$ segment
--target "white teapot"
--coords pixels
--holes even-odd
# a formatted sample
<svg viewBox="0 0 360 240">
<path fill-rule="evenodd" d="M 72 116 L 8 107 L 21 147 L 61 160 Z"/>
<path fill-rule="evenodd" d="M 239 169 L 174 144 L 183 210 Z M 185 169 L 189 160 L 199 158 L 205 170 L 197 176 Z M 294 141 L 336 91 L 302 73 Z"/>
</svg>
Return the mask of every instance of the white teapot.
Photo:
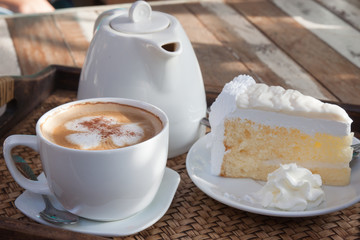
<svg viewBox="0 0 360 240">
<path fill-rule="evenodd" d="M 170 123 L 169 157 L 174 157 L 186 152 L 197 139 L 205 133 L 205 128 L 200 125 L 200 121 L 206 114 L 206 99 L 203 81 L 199 65 L 190 41 L 178 20 L 170 15 L 152 10 L 149 4 L 144 1 L 136 1 L 129 10 L 114 10 L 105 12 L 98 17 L 95 26 L 95 34 L 90 44 L 80 78 L 78 93 L 78 99 L 101 97 L 116 97 L 136 99 L 148 102 L 162 109 L 168 116 Z"/>
</svg>

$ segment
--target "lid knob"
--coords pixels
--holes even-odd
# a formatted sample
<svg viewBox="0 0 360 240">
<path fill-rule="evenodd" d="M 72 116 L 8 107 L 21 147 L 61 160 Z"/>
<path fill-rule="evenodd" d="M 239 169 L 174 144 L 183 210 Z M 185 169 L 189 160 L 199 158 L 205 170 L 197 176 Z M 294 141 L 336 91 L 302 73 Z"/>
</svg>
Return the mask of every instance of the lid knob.
<svg viewBox="0 0 360 240">
<path fill-rule="evenodd" d="M 155 11 L 152 11 L 151 6 L 146 2 L 141 0 L 137 0 L 139 1 L 134 2 L 127 13 L 119 14 L 113 19 L 111 20 L 110 24 L 111 28 L 117 31 L 125 33 L 141 34 L 154 33 L 161 31 L 165 29 L 170 25 L 170 21 L 166 14 Z"/>
<path fill-rule="evenodd" d="M 136 22 L 138 22 L 151 19 L 151 15 L 152 11 L 151 7 L 147 2 L 140 0 L 134 3 L 129 10 L 129 16 L 131 20 L 135 23 Z"/>
</svg>

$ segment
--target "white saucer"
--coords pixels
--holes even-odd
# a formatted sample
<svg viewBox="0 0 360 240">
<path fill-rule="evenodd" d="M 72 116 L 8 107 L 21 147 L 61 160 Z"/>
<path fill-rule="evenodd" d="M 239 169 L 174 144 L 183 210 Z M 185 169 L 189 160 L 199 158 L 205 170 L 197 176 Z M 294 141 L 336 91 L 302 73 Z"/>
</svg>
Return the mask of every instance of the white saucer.
<svg viewBox="0 0 360 240">
<path fill-rule="evenodd" d="M 304 211 L 285 211 L 274 209 L 264 208 L 259 204 L 254 204 L 244 200 L 245 195 L 259 191 L 266 182 L 243 178 L 244 179 L 226 178 L 217 176 L 210 174 L 210 149 L 206 147 L 209 136 L 207 135 L 198 140 L 192 147 L 187 155 L 186 164 L 187 172 L 194 183 L 198 187 L 205 193 L 218 201 L 235 208 L 246 211 L 263 215 L 285 217 L 306 217 L 326 214 L 346 208 L 360 201 L 360 159 L 353 159 L 351 163 L 352 172 L 351 175 L 351 181 L 349 185 L 339 187 L 322 185 L 325 195 L 326 201 L 316 208 Z M 354 138 L 354 143 L 360 143 L 358 139 Z"/>
<path fill-rule="evenodd" d="M 43 210 L 45 206 L 44 202 L 42 199 L 41 195 L 35 194 L 27 190 L 16 199 L 15 202 L 16 207 L 28 217 L 40 223 L 51 226 L 65 229 L 73 231 L 110 237 L 119 236 L 125 236 L 134 234 L 147 228 L 159 220 L 166 212 L 170 206 L 180 181 L 180 175 L 172 169 L 166 168 L 162 183 L 161 184 L 157 194 L 151 204 L 145 209 L 139 213 L 129 218 L 117 221 L 107 222 L 101 222 L 80 218 L 79 224 L 71 225 L 55 225 L 47 222 L 39 216 L 39 212 Z M 59 209 L 63 209 L 57 200 L 53 196 L 49 196 L 53 204 Z M 44 180 L 44 174 L 40 174 L 38 179 L 39 181 Z"/>
</svg>

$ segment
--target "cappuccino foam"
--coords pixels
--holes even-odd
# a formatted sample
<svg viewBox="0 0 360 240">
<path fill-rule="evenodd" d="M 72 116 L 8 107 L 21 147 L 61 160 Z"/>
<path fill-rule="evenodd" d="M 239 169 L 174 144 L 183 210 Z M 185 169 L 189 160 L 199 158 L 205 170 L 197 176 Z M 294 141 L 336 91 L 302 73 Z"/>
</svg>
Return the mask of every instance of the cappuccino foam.
<svg viewBox="0 0 360 240">
<path fill-rule="evenodd" d="M 144 141 L 156 135 L 162 128 L 162 123 L 155 115 L 145 110 L 136 107 L 115 103 L 105 103 L 99 102 L 95 103 L 76 104 L 72 106 L 64 111 L 61 111 L 52 115 L 42 124 L 41 128 L 42 132 L 47 139 L 59 145 L 70 148 L 88 150 L 100 150 L 120 148 L 136 144 Z"/>
</svg>

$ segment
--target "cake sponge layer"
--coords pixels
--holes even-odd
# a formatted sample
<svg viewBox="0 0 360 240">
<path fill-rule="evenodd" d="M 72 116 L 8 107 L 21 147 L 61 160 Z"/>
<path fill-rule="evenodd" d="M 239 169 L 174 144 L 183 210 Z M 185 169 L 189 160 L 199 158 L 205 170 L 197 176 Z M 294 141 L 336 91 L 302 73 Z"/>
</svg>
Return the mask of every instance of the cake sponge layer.
<svg viewBox="0 0 360 240">
<path fill-rule="evenodd" d="M 268 174 L 278 168 L 281 164 L 296 163 L 300 166 L 307 168 L 314 173 L 318 173 L 322 178 L 324 184 L 333 185 L 345 185 L 349 183 L 351 170 L 349 167 L 349 162 L 352 157 L 352 149 L 350 145 L 352 141 L 352 134 L 345 136 L 335 136 L 325 133 L 308 134 L 295 128 L 290 128 L 266 125 L 237 117 L 225 120 L 224 125 L 224 136 L 223 143 L 225 148 L 225 152 L 220 172 L 220 176 L 229 177 L 249 177 L 254 179 L 266 181 Z"/>
</svg>

